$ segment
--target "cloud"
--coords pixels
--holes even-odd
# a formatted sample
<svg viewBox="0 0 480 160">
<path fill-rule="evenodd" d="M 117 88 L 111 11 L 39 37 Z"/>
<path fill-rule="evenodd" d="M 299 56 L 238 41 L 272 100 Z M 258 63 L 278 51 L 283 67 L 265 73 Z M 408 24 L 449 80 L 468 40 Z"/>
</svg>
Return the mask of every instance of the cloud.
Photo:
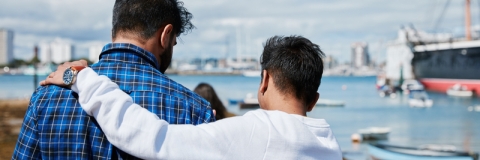
<svg viewBox="0 0 480 160">
<path fill-rule="evenodd" d="M 454 32 L 461 36 L 463 24 L 463 1 L 452 1 L 440 21 L 439 19 L 446 0 L 428 1 L 406 0 L 364 0 L 360 1 L 350 0 L 335 1 L 313 0 L 296 1 L 292 0 L 243 0 L 239 1 L 215 0 L 184 0 L 184 5 L 194 16 L 193 22 L 197 28 L 187 35 L 181 37 L 180 43 L 175 49 L 174 58 L 187 57 L 215 57 L 232 56 L 236 54 L 237 39 L 240 39 L 241 51 L 249 55 L 256 56 L 261 52 L 263 42 L 268 38 L 274 35 L 303 35 L 321 46 L 327 54 L 334 55 L 342 61 L 348 61 L 350 57 L 350 44 L 359 41 L 371 43 L 370 51 L 379 57 L 384 56 L 386 41 L 395 39 L 397 32 L 401 25 L 413 24 L 420 30 L 432 31 L 436 28 L 442 31 Z M 15 30 L 15 54 L 19 57 L 27 57 L 31 54 L 28 48 L 40 41 L 57 37 L 71 39 L 80 53 L 85 52 L 90 44 L 110 41 L 111 18 L 114 1 L 74 0 L 65 1 L 53 0 L 17 0 L 13 1 L 3 1 L 0 7 L 0 27 Z M 472 24 L 479 24 L 480 18 L 474 15 L 480 15 L 478 1 L 472 1 Z M 437 22 L 441 22 L 439 26 L 434 26 Z"/>
</svg>

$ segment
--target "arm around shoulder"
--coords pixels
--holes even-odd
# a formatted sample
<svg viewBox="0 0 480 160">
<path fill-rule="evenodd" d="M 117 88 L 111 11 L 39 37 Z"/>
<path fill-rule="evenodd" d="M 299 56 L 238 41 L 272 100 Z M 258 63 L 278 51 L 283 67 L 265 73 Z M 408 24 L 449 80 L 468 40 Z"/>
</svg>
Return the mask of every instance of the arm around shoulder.
<svg viewBox="0 0 480 160">
<path fill-rule="evenodd" d="M 222 156 L 221 151 L 227 148 L 225 143 L 216 141 L 219 134 L 227 129 L 220 129 L 226 125 L 214 127 L 213 123 L 202 125 L 198 127 L 191 125 L 170 125 L 165 121 L 160 119 L 154 114 L 134 103 L 131 97 L 119 89 L 117 85 L 104 76 L 100 76 L 88 67 L 79 73 L 76 81 L 71 89 L 79 94 L 79 101 L 82 107 L 87 113 L 96 119 L 106 136 L 111 143 L 120 149 L 139 158 L 150 159 L 180 158 L 180 159 L 201 157 L 218 159 Z M 198 148 L 192 151 L 185 152 L 185 147 Z"/>
</svg>

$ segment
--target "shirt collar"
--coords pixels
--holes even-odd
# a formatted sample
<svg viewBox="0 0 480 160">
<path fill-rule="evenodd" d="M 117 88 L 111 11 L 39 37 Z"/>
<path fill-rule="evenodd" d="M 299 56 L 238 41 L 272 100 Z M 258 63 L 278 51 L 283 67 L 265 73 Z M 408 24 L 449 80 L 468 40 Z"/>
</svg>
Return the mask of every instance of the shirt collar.
<svg viewBox="0 0 480 160">
<path fill-rule="evenodd" d="M 147 61 L 153 66 L 159 70 L 160 70 L 160 68 L 158 63 L 155 57 L 151 52 L 147 51 L 142 48 L 130 43 L 108 43 L 103 47 L 102 52 L 100 55 L 100 59 L 102 55 L 102 54 L 106 53 L 110 51 L 117 50 L 128 50 L 133 51 L 132 53 L 137 55 L 141 57 Z"/>
</svg>

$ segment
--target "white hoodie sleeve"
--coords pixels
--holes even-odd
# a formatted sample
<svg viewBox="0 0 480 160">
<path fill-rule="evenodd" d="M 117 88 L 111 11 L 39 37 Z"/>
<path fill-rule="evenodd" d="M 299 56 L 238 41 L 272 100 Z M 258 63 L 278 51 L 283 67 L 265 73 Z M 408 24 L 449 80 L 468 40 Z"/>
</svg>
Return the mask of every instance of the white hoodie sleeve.
<svg viewBox="0 0 480 160">
<path fill-rule="evenodd" d="M 165 121 L 160 119 L 154 114 L 134 103 L 131 97 L 125 93 L 113 82 L 108 78 L 104 76 L 100 76 L 90 68 L 86 68 L 78 74 L 76 83 L 72 86 L 72 90 L 79 94 L 79 102 L 88 115 L 94 116 L 109 141 L 114 145 L 125 152 L 143 159 L 224 159 L 229 150 L 229 146 L 238 139 L 249 135 L 245 135 L 240 132 L 251 132 L 251 126 L 249 129 L 249 120 L 241 117 L 235 118 L 230 118 L 221 122 L 200 125 L 196 126 L 190 125 L 170 125 Z"/>
</svg>

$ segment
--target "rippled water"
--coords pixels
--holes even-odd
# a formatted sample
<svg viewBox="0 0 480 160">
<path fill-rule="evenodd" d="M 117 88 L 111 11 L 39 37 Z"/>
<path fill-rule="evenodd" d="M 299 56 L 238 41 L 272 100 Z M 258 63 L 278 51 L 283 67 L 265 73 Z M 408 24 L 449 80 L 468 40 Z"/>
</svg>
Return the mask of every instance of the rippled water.
<svg viewBox="0 0 480 160">
<path fill-rule="evenodd" d="M 444 94 L 428 92 L 429 96 L 434 100 L 434 105 L 430 108 L 410 108 L 407 103 L 407 96 L 400 96 L 394 99 L 388 98 L 380 98 L 375 89 L 375 77 L 324 77 L 319 91 L 321 98 L 343 101 L 347 104 L 343 107 L 317 107 L 307 115 L 316 118 L 323 118 L 328 121 L 343 150 L 351 154 L 356 159 L 363 159 L 367 156 L 365 144 L 356 145 L 351 143 L 350 136 L 360 129 L 374 126 L 392 128 L 387 143 L 409 146 L 417 146 L 423 144 L 446 144 L 455 146 L 459 149 L 480 152 L 480 112 L 467 110 L 469 106 L 480 105 L 480 98 L 460 98 L 450 97 Z M 170 75 L 171 78 L 191 89 L 201 82 L 207 82 L 213 86 L 226 105 L 229 98 L 236 99 L 243 99 L 248 92 L 256 94 L 260 81 L 260 77 L 224 76 L 184 76 Z M 0 99 L 9 98 L 28 97 L 33 91 L 33 76 L 0 76 Z M 241 115 L 249 110 L 239 109 L 237 105 L 227 105 L 230 111 Z M 347 86 L 344 91 L 341 86 Z"/>
</svg>

